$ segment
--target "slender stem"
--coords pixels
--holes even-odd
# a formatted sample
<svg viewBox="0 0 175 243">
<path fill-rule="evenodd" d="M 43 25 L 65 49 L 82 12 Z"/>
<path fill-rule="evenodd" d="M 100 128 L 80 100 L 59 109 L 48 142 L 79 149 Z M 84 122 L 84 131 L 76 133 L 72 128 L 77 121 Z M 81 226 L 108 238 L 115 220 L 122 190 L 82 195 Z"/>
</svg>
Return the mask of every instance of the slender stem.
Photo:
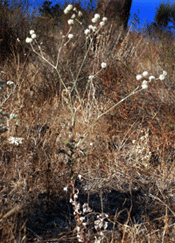
<svg viewBox="0 0 175 243">
<path fill-rule="evenodd" d="M 139 86 L 127 96 L 114 105 L 106 111 L 99 115 L 98 116 L 92 123 L 85 133 L 84 133 L 83 137 L 87 134 L 96 123 L 99 119 L 113 109 L 128 98 L 133 95 L 141 91 L 143 89 L 138 90 L 139 88 Z"/>
<path fill-rule="evenodd" d="M 91 41 L 89 45 L 88 49 L 85 55 L 80 67 L 76 78 L 73 86 L 72 90 L 72 92 L 75 88 L 77 93 L 78 92 L 76 88 L 76 84 L 78 80 L 78 78 L 79 76 L 85 61 L 87 57 L 87 56 L 92 44 L 92 40 L 93 40 L 91 37 L 90 41 Z"/>
</svg>

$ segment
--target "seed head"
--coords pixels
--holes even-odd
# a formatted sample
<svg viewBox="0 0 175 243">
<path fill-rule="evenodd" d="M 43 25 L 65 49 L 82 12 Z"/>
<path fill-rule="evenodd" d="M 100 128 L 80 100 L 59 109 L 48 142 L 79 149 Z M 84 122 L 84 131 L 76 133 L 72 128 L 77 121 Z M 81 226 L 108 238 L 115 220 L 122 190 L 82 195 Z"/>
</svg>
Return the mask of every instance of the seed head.
<svg viewBox="0 0 175 243">
<path fill-rule="evenodd" d="M 100 14 L 96 14 L 95 13 L 94 18 L 98 20 L 99 18 L 100 20 Z"/>
<path fill-rule="evenodd" d="M 85 35 L 89 35 L 90 34 L 90 30 L 88 29 L 87 29 L 84 31 Z"/>
<path fill-rule="evenodd" d="M 165 74 L 164 76 L 163 74 L 159 76 L 159 78 L 161 81 L 165 79 Z"/>
<path fill-rule="evenodd" d="M 146 71 L 145 71 L 142 73 L 143 77 L 148 77 L 149 73 Z"/>
<path fill-rule="evenodd" d="M 68 37 L 70 39 L 71 39 L 75 36 L 73 34 L 69 34 Z"/>
<path fill-rule="evenodd" d="M 26 39 L 26 43 L 32 43 L 33 39 L 28 37 Z"/>
<path fill-rule="evenodd" d="M 107 64 L 104 62 L 101 63 L 101 68 L 103 69 L 107 67 Z"/>
<path fill-rule="evenodd" d="M 105 25 L 105 22 L 103 21 L 102 20 L 99 24 L 101 27 Z"/>
<path fill-rule="evenodd" d="M 95 23 L 99 20 L 95 18 L 92 18 L 91 22 L 92 20 L 92 23 Z"/>
<path fill-rule="evenodd" d="M 65 8 L 64 13 L 64 14 L 68 14 L 73 8 L 73 6 L 74 5 L 70 4 Z"/>
<path fill-rule="evenodd" d="M 29 34 L 30 32 L 30 36 L 31 35 L 35 33 L 35 31 L 34 30 L 30 30 Z"/>
<path fill-rule="evenodd" d="M 106 22 L 107 21 L 107 17 L 103 17 L 102 20 L 104 22 Z"/>
<path fill-rule="evenodd" d="M 68 22 L 69 25 L 73 25 L 74 24 L 74 20 L 73 19 L 69 19 Z"/>
<path fill-rule="evenodd" d="M 150 82 L 156 79 L 155 78 L 154 76 L 150 76 L 149 79 Z"/>
<path fill-rule="evenodd" d="M 76 14 L 72 14 L 71 19 L 74 19 L 76 16 Z"/>
<path fill-rule="evenodd" d="M 34 39 L 36 38 L 36 34 L 35 33 L 31 35 L 31 38 Z"/>
<path fill-rule="evenodd" d="M 142 79 L 142 74 L 141 76 L 140 74 L 136 76 L 136 80 L 138 80 L 138 81 Z"/>
<path fill-rule="evenodd" d="M 147 89 L 148 87 L 147 83 L 148 85 L 148 83 L 145 79 L 142 83 L 142 89 Z"/>
<path fill-rule="evenodd" d="M 167 74 L 167 73 L 164 69 L 163 74 L 165 77 Z"/>
</svg>

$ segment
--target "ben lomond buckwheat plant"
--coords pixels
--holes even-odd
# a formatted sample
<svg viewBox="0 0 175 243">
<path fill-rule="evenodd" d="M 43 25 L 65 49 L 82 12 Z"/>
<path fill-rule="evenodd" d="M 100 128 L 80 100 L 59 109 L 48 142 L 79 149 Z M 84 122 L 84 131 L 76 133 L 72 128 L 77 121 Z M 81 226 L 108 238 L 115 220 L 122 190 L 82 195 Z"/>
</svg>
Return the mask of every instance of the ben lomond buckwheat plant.
<svg viewBox="0 0 175 243">
<path fill-rule="evenodd" d="M 76 35 L 76 33 L 72 33 L 73 27 L 75 21 L 82 25 L 78 18 L 83 14 L 79 12 L 75 9 L 71 3 L 65 8 L 64 13 L 66 15 L 71 14 L 72 17 L 68 20 L 69 29 L 66 35 L 62 37 L 62 42 L 59 47 L 55 64 L 54 64 L 47 59 L 43 53 L 42 48 L 37 40 L 37 34 L 34 30 L 30 30 L 30 37 L 26 37 L 26 43 L 30 44 L 31 47 L 34 53 L 40 57 L 45 62 L 49 65 L 57 72 L 58 78 L 64 89 L 64 91 L 67 95 L 68 99 L 68 103 L 71 115 L 72 124 L 71 125 L 71 131 L 73 131 L 76 121 L 76 115 L 78 111 L 82 108 L 86 102 L 85 96 L 82 96 L 78 90 L 77 86 L 80 81 L 80 76 L 83 66 L 85 65 L 88 54 L 93 44 L 94 39 L 100 32 L 107 22 L 107 18 L 103 17 L 102 21 L 100 21 L 100 16 L 97 12 L 94 16 L 91 21 L 92 22 L 84 32 L 85 43 L 87 44 L 86 51 L 83 60 L 77 73 L 72 74 L 72 80 L 71 84 L 67 85 L 64 81 L 61 73 L 59 67 L 60 54 L 68 45 L 68 43 L 73 42 Z M 95 80 L 99 73 L 107 69 L 110 64 L 108 64 L 107 60 L 103 60 L 97 73 L 92 70 L 88 77 L 86 89 L 89 104 L 93 103 L 93 105 L 96 109 L 96 115 L 86 131 L 81 134 L 79 140 L 74 142 L 77 149 L 78 147 L 86 137 L 88 133 L 97 122 L 102 117 L 108 113 L 113 109 L 130 97 L 138 93 L 148 89 L 151 82 L 162 81 L 166 78 L 167 73 L 165 70 L 157 79 L 153 76 L 147 71 L 143 71 L 143 73 L 136 75 L 136 80 L 141 83 L 129 94 L 125 97 L 121 98 L 121 100 L 113 105 L 105 111 L 100 111 L 98 106 L 98 102 L 96 96 Z M 81 206 L 78 202 L 78 198 L 79 190 L 74 188 L 74 184 L 70 184 L 72 187 L 72 192 L 70 195 L 70 202 L 73 207 L 74 215 L 76 222 L 76 229 L 78 242 L 87 242 L 86 237 L 87 217 L 86 213 L 91 214 L 92 210 L 90 209 L 88 204 Z M 102 242 L 103 238 L 103 231 L 107 230 L 108 224 L 108 215 L 103 213 L 97 216 L 97 220 L 94 221 L 94 226 L 95 230 L 99 233 L 96 237 L 94 242 Z M 11 143 L 20 144 L 23 140 L 16 140 L 12 138 L 8 138 Z M 74 99 L 73 99 L 75 95 L 78 100 L 80 105 L 75 106 Z M 64 190 L 67 191 L 69 187 L 65 187 Z M 67 37 L 68 39 L 64 38 Z"/>
<path fill-rule="evenodd" d="M 26 43 L 30 44 L 33 51 L 35 53 L 39 56 L 52 67 L 54 68 L 57 73 L 59 79 L 68 95 L 69 102 L 69 106 L 71 111 L 72 121 L 72 128 L 74 127 L 76 120 L 76 113 L 78 109 L 74 108 L 72 92 L 75 91 L 80 103 L 80 108 L 82 104 L 80 95 L 77 88 L 77 83 L 79 82 L 79 78 L 81 71 L 91 47 L 93 42 L 94 34 L 98 34 L 101 28 L 106 24 L 107 18 L 104 16 L 98 27 L 98 25 L 89 25 L 89 28 L 84 31 L 86 39 L 90 39 L 89 45 L 86 52 L 82 63 L 80 67 L 77 75 L 75 75 L 76 79 L 72 80 L 72 86 L 70 90 L 64 82 L 59 69 L 59 59 L 60 53 L 65 46 L 72 40 L 73 42 L 74 34 L 70 33 L 73 27 L 71 27 L 74 23 L 73 19 L 68 19 L 68 24 L 71 25 L 69 30 L 66 36 L 68 36 L 68 41 L 63 41 L 61 45 L 60 44 L 59 50 L 57 56 L 56 64 L 52 64 L 49 60 L 47 60 L 44 56 L 42 49 L 36 39 L 36 35 L 34 30 L 30 30 L 31 37 L 26 37 Z M 155 80 L 154 76 L 149 76 L 148 81 L 144 79 L 140 85 L 132 92 L 127 96 L 114 105 L 109 109 L 103 113 L 97 114 L 97 116 L 87 130 L 82 136 L 83 138 L 100 118 L 121 103 L 131 96 L 143 90 L 148 88 L 148 84 L 154 80 Z M 78 21 L 79 14 L 77 14 L 77 9 L 70 4 L 65 8 L 64 13 L 67 14 L 72 11 L 74 15 L 75 13 L 74 19 Z M 89 81 L 93 85 L 93 80 L 103 69 L 107 68 L 107 63 L 102 61 L 101 65 L 101 69 L 97 72 L 90 75 Z M 144 71 L 141 76 L 139 73 L 136 77 L 137 80 L 141 80 L 148 77 L 149 75 L 147 71 Z M 92 23 L 96 24 L 100 19 L 100 15 L 96 13 L 92 19 Z M 163 80 L 167 74 L 164 70 L 162 75 L 160 75 L 158 79 Z M 66 38 L 63 35 L 63 40 Z M 81 142 L 78 141 L 77 145 Z M 37 51 L 36 47 L 38 48 Z"/>
</svg>

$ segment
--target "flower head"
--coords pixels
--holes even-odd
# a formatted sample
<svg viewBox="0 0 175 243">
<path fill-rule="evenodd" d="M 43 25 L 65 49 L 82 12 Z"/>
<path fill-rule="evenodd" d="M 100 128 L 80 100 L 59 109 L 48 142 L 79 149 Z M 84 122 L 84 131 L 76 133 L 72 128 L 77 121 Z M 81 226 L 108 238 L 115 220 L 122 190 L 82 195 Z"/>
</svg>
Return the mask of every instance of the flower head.
<svg viewBox="0 0 175 243">
<path fill-rule="evenodd" d="M 107 64 L 104 62 L 101 63 L 101 68 L 103 69 L 107 67 Z"/>
<path fill-rule="evenodd" d="M 35 39 L 36 38 L 36 34 L 34 32 L 31 36 L 32 39 Z"/>
<path fill-rule="evenodd" d="M 136 77 L 136 81 L 137 79 L 138 81 L 142 79 L 142 75 L 138 74 Z"/>
<path fill-rule="evenodd" d="M 159 78 L 161 81 L 165 79 L 165 74 L 164 76 L 163 74 L 159 76 Z"/>
<path fill-rule="evenodd" d="M 35 34 L 35 31 L 34 30 L 30 30 L 29 34 L 30 32 L 30 35 Z"/>
<path fill-rule="evenodd" d="M 74 19 L 76 16 L 76 14 L 72 14 L 71 19 Z"/>
<path fill-rule="evenodd" d="M 150 82 L 156 79 L 155 78 L 154 76 L 150 76 L 149 79 Z"/>
<path fill-rule="evenodd" d="M 28 37 L 26 39 L 26 43 L 32 43 L 33 39 Z"/>
<path fill-rule="evenodd" d="M 8 140 L 10 143 L 10 144 L 14 144 L 18 146 L 18 145 L 23 143 L 21 142 L 25 139 L 23 138 L 15 137 L 17 138 L 13 137 L 9 137 Z"/>
<path fill-rule="evenodd" d="M 148 77 L 149 73 L 146 71 L 145 71 L 142 73 L 143 77 Z"/>
<path fill-rule="evenodd" d="M 14 85 L 14 82 L 10 81 L 7 81 L 7 85 L 12 86 L 10 85 Z"/>
<path fill-rule="evenodd" d="M 81 11 L 78 11 L 78 17 L 81 17 L 83 15 Z"/>
<path fill-rule="evenodd" d="M 90 34 L 90 30 L 88 29 L 87 29 L 84 31 L 85 35 L 89 35 Z"/>
<path fill-rule="evenodd" d="M 74 24 L 74 20 L 73 19 L 69 19 L 68 22 L 69 25 L 73 25 Z"/>
<path fill-rule="evenodd" d="M 101 27 L 105 25 L 105 22 L 103 21 L 102 20 L 99 24 Z"/>
<path fill-rule="evenodd" d="M 18 117 L 18 115 L 14 113 L 11 113 L 10 116 L 10 120 L 14 119 Z"/>
<path fill-rule="evenodd" d="M 89 80 L 92 80 L 94 77 L 94 75 L 90 75 L 89 78 Z"/>
<path fill-rule="evenodd" d="M 94 18 L 98 20 L 99 18 L 100 20 L 100 14 L 96 14 L 95 13 Z"/>
<path fill-rule="evenodd" d="M 92 18 L 91 22 L 92 20 L 92 23 L 95 23 L 99 20 L 95 18 Z"/>
<path fill-rule="evenodd" d="M 145 79 L 142 83 L 142 89 L 147 89 L 148 87 L 147 83 L 148 85 L 148 83 Z"/>
<path fill-rule="evenodd" d="M 67 192 L 68 191 L 68 187 L 64 187 L 63 190 Z"/>
<path fill-rule="evenodd" d="M 70 39 L 71 39 L 75 36 L 73 34 L 69 34 L 68 37 Z"/>
<path fill-rule="evenodd" d="M 164 69 L 163 74 L 165 77 L 167 74 L 167 73 Z"/>
<path fill-rule="evenodd" d="M 89 29 L 93 30 L 94 26 L 93 25 L 89 25 L 88 27 Z"/>
<path fill-rule="evenodd" d="M 70 4 L 64 9 L 64 14 L 68 14 L 73 8 L 73 6 L 74 5 Z"/>
<path fill-rule="evenodd" d="M 102 21 L 106 22 L 107 21 L 107 17 L 103 17 L 102 20 Z"/>
</svg>

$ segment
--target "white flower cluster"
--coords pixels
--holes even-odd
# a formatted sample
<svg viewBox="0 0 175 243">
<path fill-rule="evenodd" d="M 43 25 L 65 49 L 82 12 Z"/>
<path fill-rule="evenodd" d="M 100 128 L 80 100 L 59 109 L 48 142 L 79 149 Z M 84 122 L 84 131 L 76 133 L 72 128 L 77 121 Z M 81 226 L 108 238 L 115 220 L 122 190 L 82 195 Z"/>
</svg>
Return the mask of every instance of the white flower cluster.
<svg viewBox="0 0 175 243">
<path fill-rule="evenodd" d="M 100 14 L 95 14 L 91 21 L 93 22 L 91 23 L 96 23 L 100 18 Z"/>
<path fill-rule="evenodd" d="M 74 23 L 74 19 L 78 21 L 79 22 L 76 18 L 77 17 L 81 17 L 83 15 L 81 11 L 77 11 L 76 7 L 74 7 L 74 9 L 72 4 L 69 4 L 64 10 L 64 14 L 67 14 L 71 12 L 72 10 L 73 12 L 73 13 L 71 17 L 68 21 L 69 26 L 70 25 L 73 25 Z"/>
<path fill-rule="evenodd" d="M 9 86 L 14 85 L 14 82 L 12 81 L 7 81 L 7 85 Z"/>
<path fill-rule="evenodd" d="M 106 230 L 108 227 L 108 222 L 106 221 L 104 221 L 107 217 L 108 219 L 108 215 L 104 213 L 99 214 L 101 215 L 97 215 L 97 219 L 98 220 L 94 221 L 94 225 L 96 225 L 94 227 L 97 231 L 98 232 L 98 236 L 95 236 L 95 240 L 94 243 L 102 242 L 104 238 L 104 235 L 103 230 Z"/>
<path fill-rule="evenodd" d="M 18 146 L 20 144 L 22 144 L 22 141 L 25 139 L 23 138 L 15 137 L 17 138 L 13 137 L 9 137 L 8 140 L 10 144 L 14 144 Z"/>
<path fill-rule="evenodd" d="M 141 87 L 143 88 L 141 89 L 147 89 L 148 87 L 148 83 L 153 81 L 157 79 L 153 76 L 149 76 L 149 73 L 146 71 L 145 70 L 142 74 L 138 74 L 136 77 L 136 80 L 141 81 L 139 80 L 143 80 L 142 83 Z M 159 76 L 159 77 L 158 79 L 162 81 L 163 80 L 164 80 L 167 74 L 167 72 L 165 71 L 163 71 L 163 74 Z M 143 79 L 145 78 L 149 79 L 147 80 Z"/>
<path fill-rule="evenodd" d="M 161 81 L 164 80 L 167 74 L 167 72 L 165 71 L 163 71 L 163 74 L 159 76 L 159 78 Z"/>
<path fill-rule="evenodd" d="M 18 115 L 14 113 L 11 113 L 9 119 L 10 117 L 10 120 L 14 119 L 18 117 Z"/>
<path fill-rule="evenodd" d="M 85 222 L 85 217 L 84 215 L 88 213 L 93 212 L 87 203 L 84 203 L 81 211 L 81 207 L 80 203 L 77 202 L 78 198 L 79 190 L 74 188 L 74 185 L 72 184 L 70 185 L 73 187 L 73 191 L 70 195 L 70 199 L 69 201 L 73 206 L 74 213 L 73 211 L 73 213 L 77 222 L 77 226 L 76 228 L 77 232 L 77 236 L 78 242 L 85 242 L 85 231 L 87 226 L 87 222 Z M 68 187 L 64 187 L 63 191 L 68 191 Z M 82 177 L 83 176 L 79 175 L 78 177 L 81 181 Z"/>
<path fill-rule="evenodd" d="M 68 14 L 73 8 L 73 6 L 74 5 L 70 4 L 64 9 L 64 14 Z"/>
<path fill-rule="evenodd" d="M 103 69 L 107 67 L 107 64 L 104 62 L 101 63 L 101 68 Z"/>
<path fill-rule="evenodd" d="M 108 222 L 103 220 L 109 217 L 107 216 L 109 215 L 102 213 L 99 215 L 97 215 L 97 219 L 98 220 L 94 221 L 96 231 L 97 230 L 98 231 L 103 229 L 106 230 L 108 226 Z"/>
<path fill-rule="evenodd" d="M 70 39 L 71 39 L 75 36 L 73 34 L 69 34 L 68 37 Z"/>
<path fill-rule="evenodd" d="M 27 37 L 26 39 L 26 43 L 32 43 L 32 42 L 36 37 L 35 31 L 34 30 L 30 30 L 30 32 L 29 32 L 31 36 L 32 37 Z"/>
<path fill-rule="evenodd" d="M 89 25 L 87 29 L 84 31 L 85 35 L 91 35 L 89 34 L 93 33 L 97 31 L 97 27 L 92 25 Z M 98 23 L 96 22 L 100 19 L 100 15 L 99 14 L 95 14 L 91 21 L 93 22 L 91 23 L 95 23 L 93 24 Z M 101 22 L 99 24 L 100 27 L 103 27 L 105 24 L 107 20 L 107 18 L 105 17 L 103 17 Z"/>
<path fill-rule="evenodd" d="M 85 235 L 85 234 L 87 230 L 87 226 L 88 224 L 86 220 L 86 216 L 85 215 L 92 212 L 92 210 L 89 206 L 88 203 L 84 203 L 82 207 L 81 207 L 80 203 L 76 202 L 78 201 L 79 190 L 75 188 L 74 189 L 74 185 L 72 183 L 68 184 L 71 185 L 73 188 L 73 192 L 70 194 L 70 198 L 69 202 L 73 205 L 73 215 L 75 216 L 77 227 L 76 226 L 77 236 L 78 242 L 86 242 Z M 96 242 L 98 242 L 99 238 L 102 239 L 104 238 L 103 231 L 104 230 L 106 230 L 108 226 L 108 222 L 104 220 L 108 218 L 108 215 L 104 213 L 100 213 L 102 214 L 97 215 L 97 220 L 94 221 L 94 228 L 96 229 L 98 237 L 95 237 Z M 81 180 L 82 180 L 82 175 L 78 175 L 78 179 Z M 62 190 L 67 191 L 68 191 L 68 186 L 67 186 Z"/>
</svg>

